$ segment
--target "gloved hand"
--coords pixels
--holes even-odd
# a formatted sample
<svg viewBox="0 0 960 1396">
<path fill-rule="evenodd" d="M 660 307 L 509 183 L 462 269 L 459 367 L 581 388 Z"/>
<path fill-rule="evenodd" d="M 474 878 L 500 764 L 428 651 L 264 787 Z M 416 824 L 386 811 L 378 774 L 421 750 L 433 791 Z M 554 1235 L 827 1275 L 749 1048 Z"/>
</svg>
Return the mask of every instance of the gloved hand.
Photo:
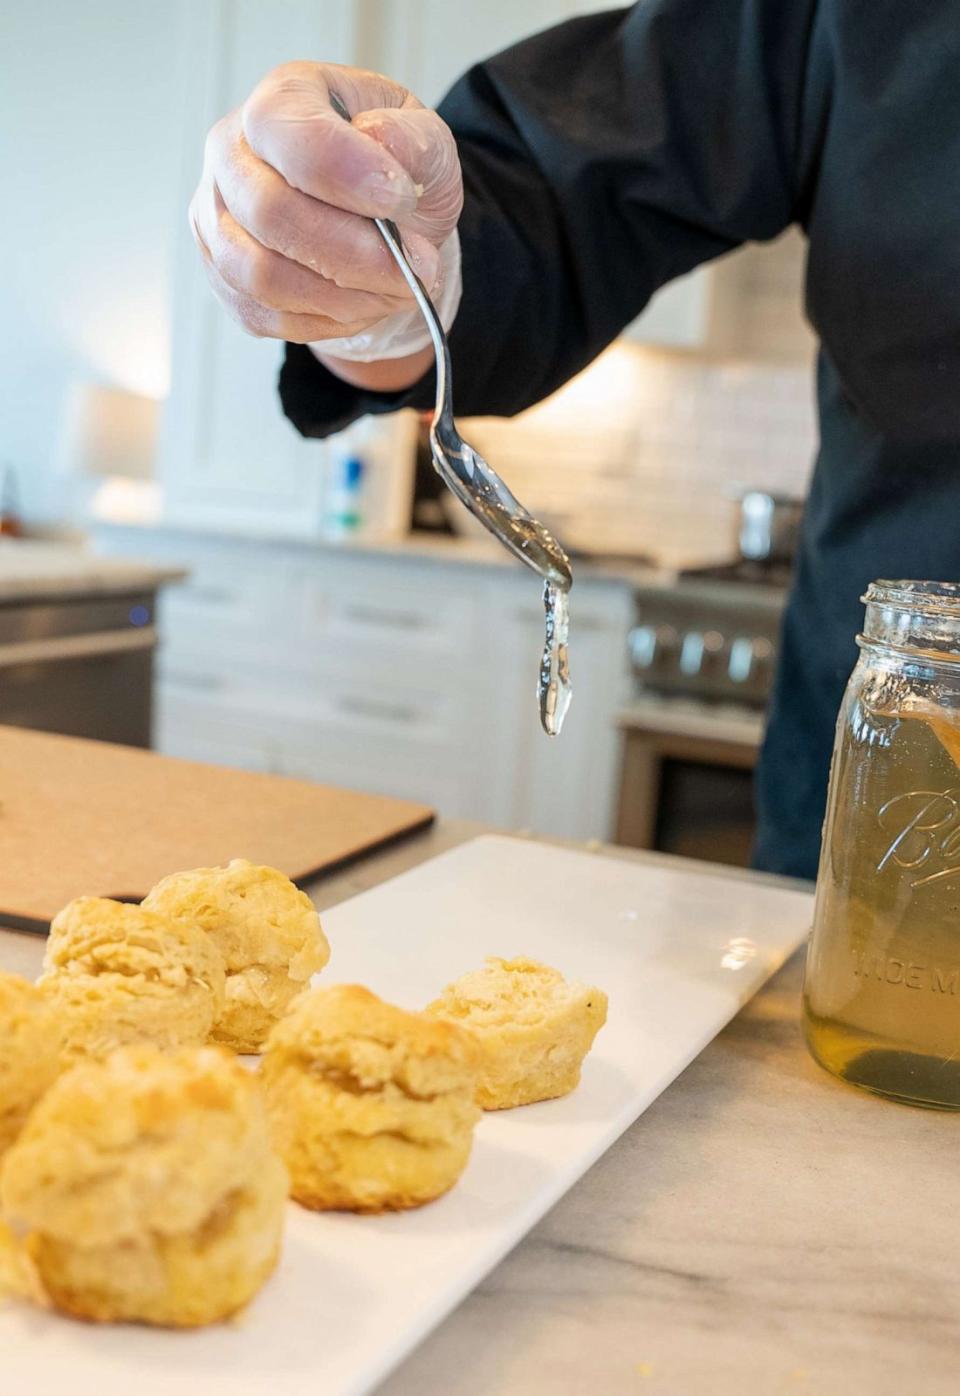
<svg viewBox="0 0 960 1396">
<path fill-rule="evenodd" d="M 425 347 L 430 341 L 404 280 L 370 219 L 377 215 L 397 221 L 408 255 L 450 328 L 460 297 L 459 246 L 455 229 L 462 204 L 462 182 L 455 142 L 445 123 L 396 82 L 363 70 L 324 63 L 294 62 L 277 67 L 263 79 L 243 106 L 218 122 L 208 134 L 202 176 L 190 206 L 190 222 L 214 291 L 244 328 L 253 335 L 314 344 L 326 354 L 361 361 L 403 357 Z M 330 106 L 328 90 L 336 91 L 354 120 L 350 126 Z"/>
</svg>

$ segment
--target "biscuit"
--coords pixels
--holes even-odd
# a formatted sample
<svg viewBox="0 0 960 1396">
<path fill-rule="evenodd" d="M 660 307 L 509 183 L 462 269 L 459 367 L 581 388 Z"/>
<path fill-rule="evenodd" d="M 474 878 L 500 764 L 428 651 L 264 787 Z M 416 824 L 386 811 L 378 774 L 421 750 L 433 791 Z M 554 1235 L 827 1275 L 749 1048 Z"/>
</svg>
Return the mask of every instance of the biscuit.
<svg viewBox="0 0 960 1396">
<path fill-rule="evenodd" d="M 219 950 L 197 925 L 185 922 L 175 924 L 139 906 L 86 896 L 72 901 L 53 919 L 39 987 L 55 1010 L 62 1025 L 67 1059 L 101 1055 L 120 1046 L 143 1041 L 169 1048 L 204 1043 L 223 1004 L 225 970 Z"/>
<path fill-rule="evenodd" d="M 33 1106 L 53 1083 L 60 1071 L 60 1032 L 56 1013 L 36 986 L 16 975 L 0 972 L 0 1156 L 13 1143 Z"/>
<path fill-rule="evenodd" d="M 480 1113 L 476 1105 L 476 1047 L 469 1035 L 452 1025 L 394 1007 L 360 986 L 338 986 L 305 994 L 272 1031 L 261 1067 L 273 1140 L 291 1174 L 293 1197 L 307 1207 L 372 1212 L 416 1207 L 449 1190 L 463 1170 L 470 1154 L 473 1129 Z"/>
<path fill-rule="evenodd" d="M 212 1038 L 242 1053 L 260 1052 L 270 1030 L 311 978 L 329 960 L 329 948 L 311 900 L 279 871 L 236 858 L 225 867 L 201 868 L 172 875 L 159 882 L 144 899 L 143 906 L 177 921 L 198 924 L 211 936 L 224 957 L 227 974 L 224 1010 L 213 1026 Z"/>
<path fill-rule="evenodd" d="M 24 1244 L 4 1222 L 0 1219 L 0 1303 L 9 1298 L 24 1299 L 45 1307 L 48 1302 L 38 1280 Z"/>
<path fill-rule="evenodd" d="M 258 1082 L 225 1051 L 216 1047 L 188 1048 L 167 1055 L 148 1045 L 120 1049 L 102 1060 L 85 1060 L 61 1077 L 35 1109 L 18 1140 L 5 1157 L 0 1186 L 3 1207 L 12 1224 L 27 1231 L 27 1248 L 46 1294 L 56 1307 L 75 1316 L 97 1321 L 134 1321 L 185 1328 L 216 1322 L 242 1307 L 259 1289 L 277 1264 L 288 1188 L 286 1172 L 270 1146 Z"/>
<path fill-rule="evenodd" d="M 573 1090 L 579 1083 L 582 1063 L 607 1015 L 607 996 L 603 991 L 574 983 L 568 984 L 557 970 L 528 959 L 506 960 L 490 956 L 481 969 L 467 973 L 444 990 L 440 997 L 428 1006 L 426 1012 L 469 1029 L 477 1039 L 481 1049 L 478 1102 L 484 1110 L 503 1109 L 561 1096 Z"/>
</svg>

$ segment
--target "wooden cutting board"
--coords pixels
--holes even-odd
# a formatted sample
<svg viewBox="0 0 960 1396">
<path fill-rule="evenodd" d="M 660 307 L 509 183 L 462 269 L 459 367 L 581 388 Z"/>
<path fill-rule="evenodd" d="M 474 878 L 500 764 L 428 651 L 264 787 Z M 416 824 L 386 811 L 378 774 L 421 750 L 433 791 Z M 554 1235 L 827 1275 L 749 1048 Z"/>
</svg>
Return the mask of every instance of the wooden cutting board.
<svg viewBox="0 0 960 1396">
<path fill-rule="evenodd" d="M 297 882 L 431 822 L 434 814 L 427 806 L 285 778 L 184 761 L 133 748 L 0 726 L 0 924 L 41 930 L 65 903 L 77 895 L 99 895 L 138 901 L 165 874 L 194 867 L 221 864 L 236 856 L 277 867 Z"/>
</svg>

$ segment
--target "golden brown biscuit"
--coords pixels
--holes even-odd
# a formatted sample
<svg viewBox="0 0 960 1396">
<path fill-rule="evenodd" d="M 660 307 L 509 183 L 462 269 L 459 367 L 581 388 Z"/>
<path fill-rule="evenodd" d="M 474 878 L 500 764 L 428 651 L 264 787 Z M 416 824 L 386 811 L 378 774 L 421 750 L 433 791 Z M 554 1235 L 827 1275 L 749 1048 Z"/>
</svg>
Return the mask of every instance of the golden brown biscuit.
<svg viewBox="0 0 960 1396">
<path fill-rule="evenodd" d="M 3 1208 L 13 1223 L 28 1230 L 27 1246 L 45 1290 L 56 1306 L 73 1315 L 99 1321 L 138 1321 L 169 1326 L 195 1326 L 217 1321 L 239 1309 L 257 1292 L 274 1268 L 279 1254 L 287 1189 L 286 1171 L 271 1148 L 257 1080 L 221 1048 L 202 1047 L 166 1054 L 148 1046 L 122 1048 L 103 1059 L 84 1061 L 61 1077 L 35 1109 L 18 1140 L 5 1157 L 0 1183 Z"/>
<path fill-rule="evenodd" d="M 213 1027 L 212 1038 L 239 1052 L 251 1053 L 260 1051 L 271 1028 L 307 984 L 311 976 L 329 961 L 329 948 L 311 900 L 279 871 L 236 858 L 225 867 L 201 868 L 168 876 L 153 888 L 142 905 L 175 920 L 199 925 L 213 938 L 224 957 L 227 971 L 225 1008 Z"/>
<path fill-rule="evenodd" d="M 0 1219 L 0 1303 L 9 1298 L 16 1298 L 30 1301 L 41 1306 L 49 1303 L 36 1274 L 25 1245 L 4 1222 Z"/>
<path fill-rule="evenodd" d="M 223 1004 L 225 970 L 219 950 L 198 926 L 189 922 L 174 923 L 143 908 L 102 898 L 78 898 L 66 906 L 52 922 L 39 988 L 54 1008 L 62 1025 L 67 1059 L 100 1055 L 124 1045 L 143 1041 L 170 1048 L 204 1043 Z"/>
<path fill-rule="evenodd" d="M 61 1038 L 56 1014 L 37 987 L 16 975 L 0 972 L 0 1156 L 13 1143 L 32 1107 L 53 1083 L 60 1071 Z"/>
<path fill-rule="evenodd" d="M 574 983 L 568 984 L 557 970 L 528 959 L 506 960 L 489 956 L 483 968 L 463 975 L 426 1008 L 428 1013 L 466 1027 L 475 1035 L 482 1051 L 477 1101 L 486 1111 L 507 1108 L 565 1095 L 579 1084 L 582 1063 L 607 1015 L 607 996 L 603 991 Z"/>
<path fill-rule="evenodd" d="M 389 1005 L 361 986 L 337 986 L 305 994 L 272 1031 L 261 1067 L 273 1139 L 291 1174 L 293 1197 L 309 1208 L 378 1211 L 419 1206 L 451 1188 L 466 1165 L 479 1112 L 476 1106 L 476 1047 L 469 1035 L 451 1025 Z"/>
</svg>

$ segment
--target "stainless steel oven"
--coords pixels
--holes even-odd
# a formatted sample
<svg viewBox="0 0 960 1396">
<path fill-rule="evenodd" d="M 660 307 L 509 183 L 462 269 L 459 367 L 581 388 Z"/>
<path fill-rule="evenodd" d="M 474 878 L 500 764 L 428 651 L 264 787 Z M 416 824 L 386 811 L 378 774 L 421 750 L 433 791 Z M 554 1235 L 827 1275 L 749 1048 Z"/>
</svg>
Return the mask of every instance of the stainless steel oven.
<svg viewBox="0 0 960 1396">
<path fill-rule="evenodd" d="M 623 754 L 617 828 L 619 843 L 737 865 L 749 863 L 754 834 L 753 772 L 759 750 L 777 650 L 788 575 L 784 568 L 742 562 L 684 573 L 674 585 L 642 588 L 637 593 L 637 621 L 630 638 L 634 699 L 620 715 Z"/>
<path fill-rule="evenodd" d="M 754 834 L 753 772 L 762 734 L 762 718 L 757 714 L 729 711 L 678 699 L 639 699 L 621 714 L 623 749 L 617 832 L 617 843 L 741 866 L 748 865 Z"/>
<path fill-rule="evenodd" d="M 156 640 L 154 591 L 140 591 L 122 595 L 68 597 L 11 601 L 0 604 L 0 723 L 148 747 L 151 736 L 153 661 Z"/>
</svg>

